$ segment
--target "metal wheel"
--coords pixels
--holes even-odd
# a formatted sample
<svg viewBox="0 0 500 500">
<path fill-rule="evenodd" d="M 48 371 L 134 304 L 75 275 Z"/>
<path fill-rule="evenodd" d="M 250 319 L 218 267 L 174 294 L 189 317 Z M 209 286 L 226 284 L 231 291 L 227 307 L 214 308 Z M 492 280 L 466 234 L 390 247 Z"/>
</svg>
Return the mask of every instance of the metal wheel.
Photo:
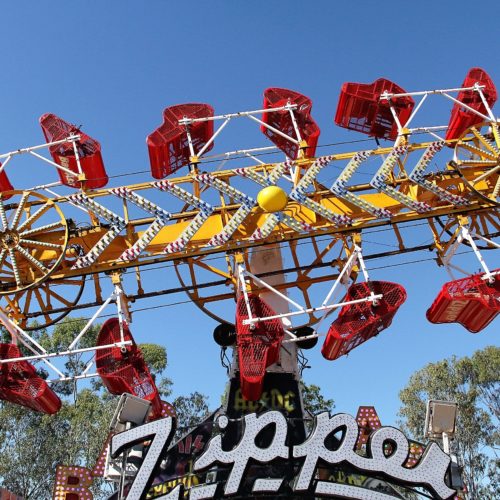
<svg viewBox="0 0 500 500">
<path fill-rule="evenodd" d="M 16 320 L 25 331 L 31 331 L 45 328 L 54 325 L 65 317 L 71 312 L 71 308 L 79 302 L 85 286 L 85 277 L 76 276 L 53 281 L 49 280 L 45 281 L 35 288 L 30 289 L 11 295 L 5 296 L 5 304 L 3 308 L 4 312 L 12 318 Z"/>
<path fill-rule="evenodd" d="M 307 308 L 314 306 L 318 296 L 328 290 L 337 276 L 345 261 L 346 252 L 350 252 L 351 245 L 344 236 L 335 239 L 324 237 L 285 242 L 279 245 L 270 245 L 267 251 L 278 248 L 281 254 L 276 261 L 274 256 L 266 262 L 266 245 L 245 253 L 244 258 L 246 268 L 295 301 Z M 234 311 L 236 299 L 236 279 L 231 255 L 225 255 L 219 259 L 198 257 L 174 264 L 178 279 L 191 301 L 210 317 L 221 323 L 234 323 Z M 324 310 L 294 317 L 294 328 L 314 324 L 323 316 Z M 253 291 L 262 296 L 267 302 L 265 295 L 269 293 L 262 287 Z M 255 256 L 260 254 L 263 258 L 265 266 L 256 262 Z M 350 278 L 355 282 L 357 275 L 357 268 L 352 271 Z M 209 282 L 217 283 L 213 286 L 206 286 Z M 225 261 L 225 270 L 221 261 Z M 230 317 L 227 311 L 232 311 Z M 343 286 L 341 294 L 345 292 Z"/>
<path fill-rule="evenodd" d="M 0 295 L 11 295 L 38 286 L 57 269 L 65 255 L 68 238 L 68 226 L 64 215 L 55 202 L 40 194 L 33 192 L 11 191 L 12 197 L 6 202 L 0 197 Z"/>
<path fill-rule="evenodd" d="M 494 122 L 483 122 L 469 128 L 461 139 L 457 143 L 455 149 L 455 163 L 462 177 L 466 182 L 471 190 L 477 195 L 500 206 L 500 132 L 498 123 Z"/>
</svg>

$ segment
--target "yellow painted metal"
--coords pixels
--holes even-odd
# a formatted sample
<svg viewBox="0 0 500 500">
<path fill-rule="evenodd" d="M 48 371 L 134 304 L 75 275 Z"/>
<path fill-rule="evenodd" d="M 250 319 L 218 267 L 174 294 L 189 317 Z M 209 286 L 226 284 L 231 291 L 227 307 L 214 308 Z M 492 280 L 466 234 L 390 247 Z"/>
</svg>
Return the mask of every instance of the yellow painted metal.
<svg viewBox="0 0 500 500">
<path fill-rule="evenodd" d="M 37 234 L 37 239 L 46 245 L 32 251 L 32 255 L 51 271 L 43 273 L 22 262 L 35 279 L 30 286 L 36 288 L 46 281 L 47 287 L 69 280 L 79 283 L 78 277 L 94 275 L 96 301 L 100 300 L 99 274 L 136 267 L 139 296 L 143 291 L 139 273 L 142 266 L 168 261 L 189 263 L 192 275 L 200 268 L 234 285 L 235 279 L 228 258 L 224 270 L 206 262 L 207 256 L 220 253 L 228 255 L 239 253 L 246 260 L 248 250 L 265 244 L 286 243 L 295 259 L 297 241 L 327 236 L 331 238 L 332 246 L 339 242 L 344 256 L 336 262 L 339 269 L 350 250 L 353 234 L 357 238 L 366 230 L 386 226 L 392 228 L 401 251 L 406 247 L 398 226 L 414 221 L 428 221 L 438 252 L 445 251 L 460 217 L 468 217 L 481 233 L 500 232 L 497 200 L 499 181 L 500 134 L 495 124 L 489 136 L 479 125 L 458 141 L 450 141 L 447 146 L 456 146 L 456 158 L 452 158 L 450 148 L 450 160 L 440 172 L 427 174 L 424 178 L 444 190 L 467 200 L 467 204 L 452 204 L 439 198 L 435 193 L 410 180 L 407 171 L 432 143 L 406 144 L 408 151 L 396 162 L 394 171 L 384 181 L 392 188 L 415 201 L 429 205 L 429 211 L 418 212 L 385 192 L 379 192 L 368 183 L 354 185 L 346 190 L 371 206 L 391 213 L 391 218 L 378 218 L 358 205 L 336 195 L 315 179 L 306 197 L 331 213 L 350 218 L 351 224 L 337 225 L 315 211 L 313 205 L 304 206 L 300 201 L 289 200 L 282 214 L 310 227 L 309 231 L 299 232 L 282 220 L 262 239 L 254 239 L 255 232 L 263 226 L 270 214 L 256 204 L 227 240 L 217 245 L 209 244 L 224 228 L 242 206 L 237 199 L 219 192 L 216 204 L 212 203 L 213 211 L 180 250 L 174 253 L 165 253 L 165 247 L 178 239 L 201 211 L 187 206 L 171 213 L 171 219 L 165 223 L 135 259 L 120 260 L 121 255 L 144 237 L 151 225 L 157 220 L 154 214 L 136 217 L 127 199 L 119 200 L 107 189 L 86 192 L 85 196 L 104 206 L 113 203 L 115 213 L 125 221 L 126 229 L 100 249 L 93 263 L 75 268 L 74 263 L 109 233 L 113 225 L 89 209 L 86 225 L 78 224 L 69 228 L 66 220 L 64 227 Z M 22 298 L 23 287 L 16 287 L 14 279 L 10 278 L 1 294 L 8 295 L 11 314 L 22 316 L 30 308 L 43 305 L 36 294 Z M 27 215 L 55 207 L 58 214 L 63 214 L 73 201 L 68 197 L 56 197 L 50 200 L 29 192 L 22 208 Z M 202 199 L 209 188 L 201 184 L 195 168 L 189 175 L 168 179 L 170 183 Z M 158 195 L 167 201 L 172 199 L 168 194 L 159 192 L 151 182 L 125 186 L 131 192 L 140 192 L 145 199 L 151 193 L 159 207 Z M 295 161 L 291 189 L 298 184 L 317 159 L 302 157 Z M 322 157 L 331 164 L 325 168 L 333 179 L 340 171 L 331 167 L 353 159 L 359 152 L 347 152 Z M 237 170 L 212 171 L 211 176 L 240 190 L 241 176 Z M 309 285 L 323 281 L 323 277 L 313 277 L 305 269 L 294 284 L 283 286 L 301 288 L 306 302 Z M 372 150 L 369 161 L 382 163 L 394 149 L 390 147 Z M 278 164 L 249 166 L 245 171 L 267 177 Z M 192 289 L 191 298 L 202 305 L 218 299 L 222 295 L 205 297 Z M 64 250 L 64 257 L 46 244 L 60 245 Z M 312 267 L 326 257 L 318 249 Z M 246 180 L 256 194 L 259 188 L 250 180 Z M 19 205 L 11 203 L 7 208 L 14 213 Z M 325 274 L 325 280 L 336 276 L 335 272 Z M 10 241 L 4 232 L 0 231 L 4 242 Z M 435 226 L 434 220 L 441 222 L 442 230 Z M 15 306 L 24 300 L 23 307 Z"/>
</svg>

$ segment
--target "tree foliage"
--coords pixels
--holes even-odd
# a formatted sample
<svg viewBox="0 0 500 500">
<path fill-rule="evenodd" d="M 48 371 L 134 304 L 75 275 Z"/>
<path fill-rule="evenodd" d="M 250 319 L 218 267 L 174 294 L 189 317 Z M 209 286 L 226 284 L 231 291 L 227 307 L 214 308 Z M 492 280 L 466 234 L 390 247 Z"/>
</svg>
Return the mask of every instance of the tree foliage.
<svg viewBox="0 0 500 500">
<path fill-rule="evenodd" d="M 313 384 L 309 384 L 301 383 L 302 390 L 302 394 L 304 409 L 314 415 L 322 411 L 328 411 L 332 413 L 335 407 L 335 402 L 331 399 L 327 399 L 321 394 L 321 390 L 319 386 Z"/>
<path fill-rule="evenodd" d="M 47 500 L 52 498 L 52 486 L 56 465 L 77 465 L 92 468 L 96 462 L 109 431 L 109 424 L 115 410 L 118 398 L 106 392 L 101 382 L 97 378 L 92 384 L 69 382 L 55 383 L 52 387 L 63 400 L 63 406 L 56 415 L 44 415 L 10 403 L 0 402 L 0 485 L 27 499 Z M 50 352 L 67 350 L 73 340 L 86 324 L 84 318 L 66 318 L 53 328 L 50 333 L 44 329 L 31 332 L 31 336 Z M 171 394 L 172 382 L 163 375 L 167 365 L 167 355 L 164 347 L 154 344 L 141 344 L 140 348 L 163 398 Z M 178 398 L 179 402 L 185 399 L 181 409 L 182 420 L 189 424 L 206 410 L 200 403 L 207 400 L 203 395 L 196 393 L 186 398 Z M 76 354 L 67 358 L 62 371 L 70 377 L 80 373 L 84 364 L 80 355 Z M 95 324 L 87 331 L 80 341 L 79 347 L 95 346 L 100 325 Z M 111 490 L 98 482 L 93 489 L 94 499 L 106 498 Z M 4 330 L 1 334 L 3 342 L 11 342 L 10 335 Z M 43 376 L 47 376 L 42 363 L 37 363 L 37 370 Z M 23 348 L 24 354 L 31 354 Z M 190 411 L 196 412 L 191 416 Z"/>
<path fill-rule="evenodd" d="M 499 419 L 500 413 L 500 348 L 488 347 L 469 357 L 459 358 L 455 357 L 427 365 L 412 375 L 407 385 L 400 393 L 402 404 L 400 411 L 404 425 L 414 438 L 424 440 L 424 425 L 427 400 L 432 399 L 458 402 L 457 432 L 453 443 L 455 451 L 464 464 L 463 477 L 471 498 L 500 498 L 497 451 L 500 444 Z"/>
</svg>

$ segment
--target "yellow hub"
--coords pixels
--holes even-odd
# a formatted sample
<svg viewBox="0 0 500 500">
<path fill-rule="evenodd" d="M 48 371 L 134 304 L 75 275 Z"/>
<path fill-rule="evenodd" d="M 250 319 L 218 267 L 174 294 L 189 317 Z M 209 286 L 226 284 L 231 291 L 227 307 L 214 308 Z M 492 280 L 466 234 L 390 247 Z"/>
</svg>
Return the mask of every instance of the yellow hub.
<svg viewBox="0 0 500 500">
<path fill-rule="evenodd" d="M 257 198 L 258 205 L 266 212 L 278 212 L 282 210 L 286 207 L 288 200 L 287 195 L 284 190 L 276 186 L 268 186 L 263 189 L 258 193 Z"/>
</svg>

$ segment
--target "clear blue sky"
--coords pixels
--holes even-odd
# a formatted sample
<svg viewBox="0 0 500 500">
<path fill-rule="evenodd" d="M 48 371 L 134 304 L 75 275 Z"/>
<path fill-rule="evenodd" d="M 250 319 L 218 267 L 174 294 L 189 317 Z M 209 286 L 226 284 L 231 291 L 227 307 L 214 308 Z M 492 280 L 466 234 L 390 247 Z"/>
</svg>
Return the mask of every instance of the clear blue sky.
<svg viewBox="0 0 500 500">
<path fill-rule="evenodd" d="M 462 1 L 379 2 L 375 1 L 193 1 L 189 2 L 108 0 L 31 2 L 19 1 L 2 4 L 2 76 L 0 80 L 1 152 L 43 142 L 37 117 L 50 111 L 80 125 L 101 142 L 108 173 L 114 175 L 150 169 L 144 139 L 159 123 L 164 106 L 186 102 L 209 102 L 220 113 L 260 108 L 263 88 L 282 85 L 312 97 L 314 117 L 322 129 L 320 144 L 364 137 L 335 127 L 333 117 L 341 84 L 346 81 L 370 82 L 385 76 L 410 91 L 459 86 L 470 66 L 484 67 L 499 86 L 500 68 L 498 61 L 500 4 L 494 0 L 474 4 Z M 431 262 L 372 271 L 372 277 L 404 283 L 410 296 L 389 330 L 334 364 L 321 358 L 319 346 L 308 353 L 312 368 L 304 375 L 307 382 L 319 384 L 326 396 L 336 400 L 337 410 L 355 414 L 358 405 L 375 404 L 384 423 L 395 423 L 399 403 L 397 395 L 412 372 L 429 362 L 453 355 L 465 356 L 485 346 L 498 343 L 498 322 L 476 336 L 457 326 L 437 326 L 427 323 L 424 313 L 448 275 Z M 198 390 L 210 396 L 210 406 L 216 407 L 225 384 L 225 371 L 219 366 L 218 349 L 212 340 L 213 322 L 189 304 L 135 314 L 132 330 L 138 342 L 153 341 L 166 345 L 169 355 L 169 375 L 175 382 L 175 395 Z M 229 132 L 218 144 L 218 151 L 253 146 L 243 136 Z M 7 170 L 15 186 L 22 186 L 33 172 L 21 168 Z M 141 307 L 185 299 L 179 295 L 137 305 Z M 447 123 L 450 107 L 442 114 L 429 116 L 439 123 Z M 164 273 L 157 276 L 175 287 L 175 277 Z M 126 177 L 127 182 L 147 181 L 148 175 Z M 375 268 L 399 261 L 370 262 Z M 416 240 L 427 241 L 430 233 L 416 234 Z M 406 256 L 402 261 L 431 256 Z"/>
</svg>

